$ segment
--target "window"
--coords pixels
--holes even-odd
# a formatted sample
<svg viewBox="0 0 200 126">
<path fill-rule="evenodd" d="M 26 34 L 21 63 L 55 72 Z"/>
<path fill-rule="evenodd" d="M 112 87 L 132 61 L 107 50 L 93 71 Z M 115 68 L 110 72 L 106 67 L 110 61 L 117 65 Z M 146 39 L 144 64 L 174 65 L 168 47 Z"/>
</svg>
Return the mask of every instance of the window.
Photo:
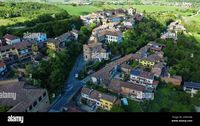
<svg viewBox="0 0 200 126">
<path fill-rule="evenodd" d="M 39 103 L 42 99 L 42 96 L 39 97 Z"/>
<path fill-rule="evenodd" d="M 37 104 L 37 101 L 36 100 L 33 104 L 34 108 Z"/>
<path fill-rule="evenodd" d="M 44 92 L 43 95 L 44 98 L 46 96 L 46 92 Z"/>
<path fill-rule="evenodd" d="M 32 105 L 30 105 L 29 108 L 29 110 L 32 110 Z"/>
</svg>

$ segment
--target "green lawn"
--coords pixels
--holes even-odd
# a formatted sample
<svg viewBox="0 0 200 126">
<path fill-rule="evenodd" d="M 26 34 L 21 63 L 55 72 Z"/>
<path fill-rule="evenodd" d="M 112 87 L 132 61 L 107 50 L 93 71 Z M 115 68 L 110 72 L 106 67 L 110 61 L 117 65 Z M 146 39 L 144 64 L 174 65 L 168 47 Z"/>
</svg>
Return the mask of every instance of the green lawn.
<svg viewBox="0 0 200 126">
<path fill-rule="evenodd" d="M 11 25 L 15 23 L 15 22 L 8 19 L 0 19 L 0 26 L 2 26 Z"/>
<path fill-rule="evenodd" d="M 80 15 L 89 13 L 104 9 L 110 9 L 123 8 L 127 8 L 131 6 L 125 5 L 110 5 L 94 6 L 89 5 L 81 6 L 64 5 L 57 5 L 61 8 L 64 9 L 70 13 L 70 14 L 75 15 Z M 159 6 L 153 5 L 155 6 L 149 5 L 132 5 L 132 7 L 136 8 L 138 11 L 143 12 L 145 10 L 147 12 L 153 12 L 170 11 L 177 12 L 179 14 L 187 16 L 188 15 L 192 13 L 185 12 L 187 13 L 183 13 L 179 11 L 176 11 L 182 8 L 171 6 Z"/>
<path fill-rule="evenodd" d="M 186 17 L 183 18 L 185 24 L 189 31 L 190 32 L 191 32 L 190 36 L 191 34 L 200 44 L 200 24 L 199 26 L 200 22 L 200 15 L 196 15 L 198 16 Z"/>
<path fill-rule="evenodd" d="M 66 10 L 66 12 L 67 10 L 69 14 L 74 15 L 81 15 L 86 14 L 100 10 L 102 9 L 94 6 L 85 5 L 87 6 L 79 6 L 65 5 L 58 5 L 59 7 Z"/>
<path fill-rule="evenodd" d="M 23 22 L 29 20 L 28 18 L 22 17 L 14 17 L 16 18 L 4 19 L 0 19 L 0 26 L 3 26 L 15 24 L 21 22 Z"/>
</svg>

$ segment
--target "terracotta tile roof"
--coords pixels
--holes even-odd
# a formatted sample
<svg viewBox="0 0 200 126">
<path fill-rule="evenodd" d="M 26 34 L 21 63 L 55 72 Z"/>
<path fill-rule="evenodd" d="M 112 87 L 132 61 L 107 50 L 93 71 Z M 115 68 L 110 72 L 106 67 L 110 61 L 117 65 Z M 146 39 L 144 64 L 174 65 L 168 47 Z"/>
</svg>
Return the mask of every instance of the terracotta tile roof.
<svg viewBox="0 0 200 126">
<path fill-rule="evenodd" d="M 102 46 L 102 43 L 96 42 L 92 43 L 86 44 L 83 45 L 86 46 L 90 48 L 94 48 L 98 46 Z"/>
<path fill-rule="evenodd" d="M 1 46 L 0 49 L 0 51 L 3 51 L 14 48 L 15 49 L 19 49 L 27 47 L 32 45 L 32 43 L 31 42 L 23 41 L 22 42 L 16 43 L 12 45 Z"/>
<path fill-rule="evenodd" d="M 122 33 L 119 31 L 111 29 L 105 29 L 107 30 L 103 30 L 96 34 L 99 36 L 103 36 L 107 35 L 114 36 L 122 36 Z"/>
<path fill-rule="evenodd" d="M 144 57 L 140 60 L 143 60 L 153 62 L 157 62 L 161 60 L 161 57 L 157 55 L 159 54 L 151 54 L 153 55 L 149 55 L 148 57 Z"/>
<path fill-rule="evenodd" d="M 117 93 L 121 93 L 121 89 L 122 87 L 127 88 L 138 91 L 143 91 L 141 92 L 145 91 L 145 86 L 136 84 L 135 83 L 131 83 L 123 81 L 117 79 L 113 79 L 110 84 L 109 86 L 109 90 L 110 89 L 116 92 Z"/>
<path fill-rule="evenodd" d="M 8 80 L 6 81 L 0 81 L 0 92 L 9 92 L 16 93 L 16 100 L 10 99 L 2 99 L 0 100 L 0 104 L 3 105 L 12 106 L 11 110 L 9 111 L 16 112 L 23 112 L 36 100 L 41 96 L 42 96 L 46 89 L 39 89 L 32 86 L 29 86 L 29 88 L 26 88 L 25 83 L 17 80 Z"/>
<path fill-rule="evenodd" d="M 89 89 L 92 90 L 89 97 L 93 99 L 99 100 L 99 92 L 95 90 Z"/>
<path fill-rule="evenodd" d="M 120 66 L 123 68 L 127 69 L 131 69 L 133 68 L 129 65 L 125 63 L 124 63 Z"/>
<path fill-rule="evenodd" d="M 84 87 L 81 92 L 85 94 L 89 95 L 90 98 L 95 99 L 99 101 L 101 99 L 109 101 L 113 103 L 117 100 L 117 97 L 103 93 L 99 92 L 99 91 L 87 88 Z"/>
<path fill-rule="evenodd" d="M 145 87 L 144 86 L 132 83 L 122 83 L 121 86 L 122 87 L 128 88 L 134 90 L 143 92 L 144 90 L 145 92 Z"/>
<path fill-rule="evenodd" d="M 17 43 L 13 45 L 15 47 L 13 48 L 19 49 L 27 47 L 32 45 L 32 43 L 31 42 L 23 41 L 18 43 Z"/>
<path fill-rule="evenodd" d="M 81 90 L 81 94 L 82 93 L 89 95 L 90 94 L 92 90 L 88 88 L 83 87 Z"/>
<path fill-rule="evenodd" d="M 47 43 L 51 43 L 58 44 L 61 42 L 59 40 L 50 38 L 50 39 L 47 40 Z"/>
<path fill-rule="evenodd" d="M 19 39 L 19 37 L 13 35 L 7 34 L 4 36 L 3 37 L 4 39 L 15 40 L 15 39 Z"/>
<path fill-rule="evenodd" d="M 120 81 L 117 79 L 112 79 L 110 85 L 109 83 L 108 89 L 116 93 L 121 93 L 121 81 Z"/>
<path fill-rule="evenodd" d="M 164 65 L 163 62 L 158 62 L 160 63 L 156 63 L 154 66 L 154 68 L 156 68 L 163 69 Z"/>
<path fill-rule="evenodd" d="M 141 57 L 141 55 L 137 53 L 133 54 L 131 59 L 134 60 L 139 60 Z"/>
<path fill-rule="evenodd" d="M 110 95 L 103 93 L 99 93 L 99 98 L 105 100 L 109 101 L 113 103 L 116 103 L 114 102 L 118 99 L 116 98 L 118 97 Z"/>
<path fill-rule="evenodd" d="M 66 33 L 65 33 L 55 38 L 55 40 L 58 40 L 62 42 L 63 41 L 65 41 L 71 38 L 72 37 L 74 37 L 73 33 L 69 32 L 68 32 Z"/>
<path fill-rule="evenodd" d="M 5 50 L 13 48 L 13 45 L 6 45 L 4 46 L 0 46 L 0 51 L 5 51 Z"/>
<path fill-rule="evenodd" d="M 102 80 L 102 82 L 104 86 L 108 86 L 110 82 L 110 72 L 115 66 L 120 65 L 129 60 L 132 58 L 133 54 L 128 54 L 130 55 L 127 55 L 119 59 L 108 64 L 103 68 L 96 72 L 91 75 L 90 76 L 90 77 L 101 78 Z"/>
<path fill-rule="evenodd" d="M 149 79 L 153 79 L 154 78 L 154 74 L 150 72 L 148 72 L 138 68 L 134 69 L 131 71 L 131 74 L 136 76 L 145 78 Z"/>
</svg>

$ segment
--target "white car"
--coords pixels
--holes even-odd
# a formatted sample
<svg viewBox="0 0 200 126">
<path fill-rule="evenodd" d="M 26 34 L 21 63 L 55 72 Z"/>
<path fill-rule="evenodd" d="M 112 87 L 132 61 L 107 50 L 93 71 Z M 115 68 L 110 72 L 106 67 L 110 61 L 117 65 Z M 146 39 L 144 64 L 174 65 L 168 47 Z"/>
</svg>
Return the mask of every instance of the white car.
<svg viewBox="0 0 200 126">
<path fill-rule="evenodd" d="M 75 77 L 78 78 L 78 74 L 75 74 Z"/>
</svg>

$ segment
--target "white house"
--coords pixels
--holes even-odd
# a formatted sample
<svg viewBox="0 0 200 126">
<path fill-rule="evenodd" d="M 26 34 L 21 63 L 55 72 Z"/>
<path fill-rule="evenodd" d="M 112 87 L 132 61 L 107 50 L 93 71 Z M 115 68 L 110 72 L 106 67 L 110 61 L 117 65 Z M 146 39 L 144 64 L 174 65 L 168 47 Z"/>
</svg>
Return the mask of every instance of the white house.
<svg viewBox="0 0 200 126">
<path fill-rule="evenodd" d="M 135 8 L 134 10 L 131 6 L 129 9 L 128 7 L 128 14 L 130 15 L 134 15 L 135 11 Z"/>
<path fill-rule="evenodd" d="M 200 89 L 200 83 L 190 82 L 184 82 L 183 88 L 185 92 L 186 90 L 186 92 L 191 94 L 191 97 L 193 97 L 193 95 L 197 93 Z"/>
<path fill-rule="evenodd" d="M 4 36 L 3 37 L 8 45 L 13 45 L 13 44 L 21 42 L 20 38 L 16 36 L 8 34 L 7 34 Z"/>
<path fill-rule="evenodd" d="M 83 45 L 84 59 L 86 61 L 93 61 L 95 60 L 102 61 L 103 59 L 107 60 L 109 59 L 110 51 L 107 50 L 102 47 L 102 43 L 96 42 L 92 43 L 91 43 Z"/>
<path fill-rule="evenodd" d="M 47 35 L 48 34 L 44 33 L 38 32 L 40 33 L 25 33 L 23 37 L 25 39 L 29 41 L 35 40 L 37 43 L 41 43 L 47 40 Z"/>
<path fill-rule="evenodd" d="M 130 77 L 130 81 L 137 84 L 143 85 L 147 87 L 149 87 L 156 88 L 156 86 L 158 85 L 154 84 L 154 74 L 150 72 L 144 71 L 140 69 L 136 68 L 137 69 L 133 69 L 131 72 Z"/>
<path fill-rule="evenodd" d="M 107 32 L 106 37 L 107 42 L 110 43 L 114 42 L 121 43 L 122 41 L 122 36 L 121 32 L 117 31 L 109 31 L 111 32 Z"/>
<path fill-rule="evenodd" d="M 133 28 L 134 24 L 135 24 L 135 20 L 133 19 L 129 19 L 131 20 L 123 21 L 123 25 L 127 28 Z"/>
</svg>

